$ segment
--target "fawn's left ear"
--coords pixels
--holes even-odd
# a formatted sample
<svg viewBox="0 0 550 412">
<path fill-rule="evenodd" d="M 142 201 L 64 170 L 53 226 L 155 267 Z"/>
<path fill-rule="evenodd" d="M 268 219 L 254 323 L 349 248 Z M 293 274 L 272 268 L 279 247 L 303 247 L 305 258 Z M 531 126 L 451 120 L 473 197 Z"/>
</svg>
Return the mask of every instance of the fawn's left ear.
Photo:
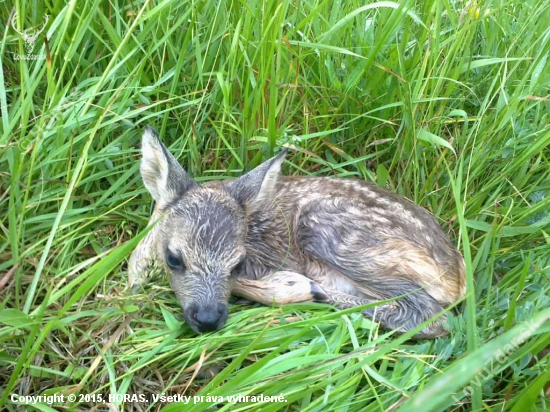
<svg viewBox="0 0 550 412">
<path fill-rule="evenodd" d="M 274 190 L 281 168 L 283 162 L 288 149 L 284 148 L 278 155 L 270 159 L 251 171 L 242 176 L 230 184 L 227 189 L 232 196 L 244 207 L 249 208 L 262 205 L 265 200 L 273 196 Z"/>
<path fill-rule="evenodd" d="M 182 196 L 185 192 L 194 187 L 198 186 L 189 176 L 174 157 L 160 140 L 156 132 L 152 127 L 148 126 L 144 131 L 142 138 L 142 159 L 140 167 L 140 171 L 144 184 L 154 199 L 161 207 L 166 205 L 173 200 Z"/>
</svg>

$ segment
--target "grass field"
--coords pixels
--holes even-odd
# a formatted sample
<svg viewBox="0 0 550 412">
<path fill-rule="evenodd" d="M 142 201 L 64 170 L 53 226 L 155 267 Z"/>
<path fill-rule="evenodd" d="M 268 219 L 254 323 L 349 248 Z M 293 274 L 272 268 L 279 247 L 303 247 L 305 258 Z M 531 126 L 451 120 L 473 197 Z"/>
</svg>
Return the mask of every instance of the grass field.
<svg viewBox="0 0 550 412">
<path fill-rule="evenodd" d="M 360 2 L 356 0 L 227 0 L 117 1 L 7 0 L 0 2 L 1 51 L 0 102 L 0 409 L 14 410 L 234 411 L 541 411 L 550 409 L 550 110 L 550 2 L 542 0 Z M 139 176 L 139 143 L 144 126 L 153 125 L 183 165 L 200 181 L 236 176 L 262 162 L 285 145 L 292 148 L 284 167 L 284 174 L 341 176 L 371 180 L 416 202 L 432 212 L 463 253 L 467 266 L 468 294 L 449 321 L 450 336 L 433 341 L 413 341 L 387 333 L 352 311 L 339 312 L 327 305 L 305 304 L 276 307 L 232 305 L 228 324 L 218 332 L 197 336 L 181 321 L 181 310 L 162 273 L 154 273 L 140 296 L 128 295 L 126 261 L 145 230 L 153 204 Z M 65 395 L 63 403 L 24 405 L 22 395 Z M 154 396 L 189 395 L 186 407 Z M 276 396 L 269 403 L 253 397 Z M 45 31 L 31 39 L 46 21 Z"/>
</svg>

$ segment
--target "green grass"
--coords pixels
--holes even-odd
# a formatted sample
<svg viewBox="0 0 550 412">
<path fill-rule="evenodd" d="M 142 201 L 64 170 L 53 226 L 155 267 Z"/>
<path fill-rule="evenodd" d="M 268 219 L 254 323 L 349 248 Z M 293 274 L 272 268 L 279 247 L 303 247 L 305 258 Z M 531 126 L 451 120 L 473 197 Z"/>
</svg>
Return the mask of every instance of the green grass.
<svg viewBox="0 0 550 412">
<path fill-rule="evenodd" d="M 11 395 L 77 394 L 77 402 L 63 404 L 71 410 L 108 410 L 98 396 L 143 394 L 149 402 L 112 402 L 118 410 L 182 410 L 180 405 L 153 401 L 152 394 L 204 396 L 202 403 L 187 405 L 184 410 L 347 411 L 540 411 L 549 409 L 550 281 L 550 3 L 543 0 L 470 2 L 437 0 L 369 3 L 352 0 L 283 0 L 103 1 L 0 1 L 1 54 L 0 91 L 0 278 L 0 406 L 12 412 L 20 407 L 11 402 Z M 196 336 L 181 321 L 180 309 L 163 274 L 154 274 L 141 295 L 129 297 L 124 263 L 144 232 L 152 205 L 138 172 L 140 134 L 145 125 L 152 124 L 189 172 L 201 181 L 233 176 L 257 165 L 285 145 L 292 147 L 284 173 L 300 175 L 329 175 L 373 180 L 431 210 L 464 254 L 468 275 L 468 295 L 450 322 L 451 334 L 442 340 L 414 342 L 384 332 L 352 311 L 338 312 L 326 305 L 306 304 L 276 308 L 232 305 L 228 324 L 219 332 Z M 27 52 L 25 41 L 8 23 L 15 8 L 19 32 L 41 24 L 49 14 L 46 31 L 37 38 L 31 53 L 46 59 L 16 59 Z M 285 402 L 218 402 L 218 396 L 283 396 Z M 213 378 L 202 372 L 213 365 L 219 369 Z M 45 403 L 23 407 L 53 410 Z"/>
</svg>

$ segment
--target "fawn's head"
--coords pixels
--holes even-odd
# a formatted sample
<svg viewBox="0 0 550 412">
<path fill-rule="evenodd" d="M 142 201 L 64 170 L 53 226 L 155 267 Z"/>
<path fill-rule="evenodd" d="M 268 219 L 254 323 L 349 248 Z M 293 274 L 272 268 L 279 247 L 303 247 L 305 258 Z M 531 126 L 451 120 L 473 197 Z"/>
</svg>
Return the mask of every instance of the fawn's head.
<svg viewBox="0 0 550 412">
<path fill-rule="evenodd" d="M 144 184 L 156 202 L 158 210 L 163 211 L 164 217 L 158 222 L 160 237 L 157 249 L 170 277 L 170 284 L 184 311 L 184 318 L 193 330 L 200 332 L 217 330 L 226 323 L 228 312 L 228 301 L 231 291 L 231 273 L 236 271 L 246 255 L 245 242 L 247 230 L 246 214 L 262 205 L 264 201 L 272 196 L 274 188 L 286 150 L 238 179 L 218 188 L 200 186 L 189 176 L 159 139 L 153 128 L 147 126 L 142 137 L 142 159 L 140 170 Z"/>
</svg>

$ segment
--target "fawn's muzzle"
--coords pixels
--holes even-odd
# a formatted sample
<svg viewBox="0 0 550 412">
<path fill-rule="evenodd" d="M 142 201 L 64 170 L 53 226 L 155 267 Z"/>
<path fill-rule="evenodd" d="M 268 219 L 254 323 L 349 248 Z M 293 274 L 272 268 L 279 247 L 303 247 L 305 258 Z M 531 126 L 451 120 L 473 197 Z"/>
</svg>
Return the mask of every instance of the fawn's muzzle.
<svg viewBox="0 0 550 412">
<path fill-rule="evenodd" d="M 195 303 L 191 303 L 184 311 L 184 317 L 186 321 L 192 329 L 199 333 L 214 331 L 220 329 L 226 322 L 228 315 L 228 308 L 227 304 L 221 303 L 204 305 L 200 306 Z"/>
</svg>

